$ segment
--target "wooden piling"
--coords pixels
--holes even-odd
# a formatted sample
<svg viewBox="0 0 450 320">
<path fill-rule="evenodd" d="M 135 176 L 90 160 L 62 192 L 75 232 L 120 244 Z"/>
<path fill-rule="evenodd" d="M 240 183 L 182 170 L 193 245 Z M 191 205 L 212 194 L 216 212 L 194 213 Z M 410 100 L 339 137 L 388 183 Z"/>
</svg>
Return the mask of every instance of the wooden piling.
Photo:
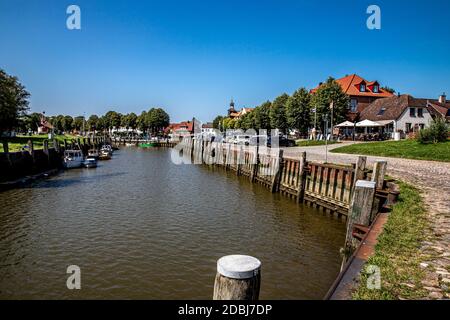
<svg viewBox="0 0 450 320">
<path fill-rule="evenodd" d="M 370 223 L 375 194 L 375 182 L 362 180 L 358 180 L 355 185 L 353 196 L 351 201 L 350 206 L 347 223 L 347 228 L 345 244 L 345 250 L 348 256 L 352 253 L 357 243 L 355 241 L 353 235 L 354 226 L 357 225 L 368 227 Z"/>
<path fill-rule="evenodd" d="M 298 185 L 297 202 L 298 203 L 302 203 L 304 199 L 306 180 L 306 168 L 307 164 L 306 159 L 306 152 L 302 152 L 300 156 L 300 164 L 298 180 L 299 181 Z"/>
<path fill-rule="evenodd" d="M 376 189 L 383 189 L 385 173 L 386 173 L 387 163 L 386 161 L 376 161 L 373 168 L 372 179 L 370 179 L 376 183 Z"/>
<path fill-rule="evenodd" d="M 364 180 L 365 175 L 365 171 L 367 159 L 367 157 L 363 156 L 359 156 L 361 157 L 358 157 L 356 165 L 355 170 L 354 180 L 353 187 L 355 186 L 357 181 L 360 180 Z"/>
<path fill-rule="evenodd" d="M 259 296 L 261 279 L 261 262 L 254 257 L 242 255 L 231 255 L 220 258 L 217 263 L 217 272 L 214 287 L 213 300 L 258 300 Z"/>
<path fill-rule="evenodd" d="M 277 157 L 274 162 L 271 159 L 273 166 L 274 164 L 274 168 L 272 168 L 272 172 L 273 176 L 272 177 L 271 188 L 271 192 L 273 193 L 277 192 L 279 186 L 281 173 L 282 168 L 283 164 L 283 150 L 279 149 Z"/>
</svg>

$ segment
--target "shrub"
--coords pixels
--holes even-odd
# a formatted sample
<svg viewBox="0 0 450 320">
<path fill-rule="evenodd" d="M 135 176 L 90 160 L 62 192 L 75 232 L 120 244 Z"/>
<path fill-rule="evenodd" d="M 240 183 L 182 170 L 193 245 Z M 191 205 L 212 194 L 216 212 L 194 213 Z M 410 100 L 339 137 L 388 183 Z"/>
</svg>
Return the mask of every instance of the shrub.
<svg viewBox="0 0 450 320">
<path fill-rule="evenodd" d="M 431 122 L 429 127 L 425 129 L 419 131 L 417 139 L 420 143 L 428 143 L 433 142 L 431 143 L 446 142 L 449 132 L 449 128 L 445 121 L 441 118 L 437 118 Z"/>
</svg>

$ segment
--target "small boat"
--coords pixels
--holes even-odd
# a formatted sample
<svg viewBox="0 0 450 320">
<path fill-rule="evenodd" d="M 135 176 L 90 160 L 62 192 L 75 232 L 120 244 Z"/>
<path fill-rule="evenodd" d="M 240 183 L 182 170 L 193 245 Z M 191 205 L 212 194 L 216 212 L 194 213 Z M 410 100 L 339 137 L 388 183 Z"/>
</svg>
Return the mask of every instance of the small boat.
<svg viewBox="0 0 450 320">
<path fill-rule="evenodd" d="M 83 166 L 86 168 L 96 168 L 97 166 L 97 159 L 93 157 L 88 156 L 85 160 L 84 159 Z"/>
<path fill-rule="evenodd" d="M 144 148 L 156 147 L 157 145 L 157 143 L 155 142 L 146 142 L 148 143 L 143 143 L 139 144 L 139 147 Z"/>
<path fill-rule="evenodd" d="M 111 159 L 111 155 L 108 151 L 104 150 L 101 150 L 99 156 L 99 160 L 109 160 Z"/>
<path fill-rule="evenodd" d="M 64 167 L 68 169 L 73 168 L 79 168 L 82 166 L 84 159 L 83 155 L 81 151 L 82 150 L 66 150 L 64 153 L 64 160 L 63 158 Z"/>
<path fill-rule="evenodd" d="M 96 149 L 92 149 L 88 151 L 88 159 L 89 157 L 93 158 L 98 159 L 99 155 L 99 153 Z"/>
<path fill-rule="evenodd" d="M 108 144 L 104 145 L 103 145 L 100 151 L 100 153 L 109 153 L 110 157 L 111 155 L 112 157 L 113 149 L 111 145 L 106 145 Z"/>
<path fill-rule="evenodd" d="M 133 143 L 127 143 L 129 142 L 125 143 L 125 146 L 130 147 L 136 145 Z"/>
</svg>

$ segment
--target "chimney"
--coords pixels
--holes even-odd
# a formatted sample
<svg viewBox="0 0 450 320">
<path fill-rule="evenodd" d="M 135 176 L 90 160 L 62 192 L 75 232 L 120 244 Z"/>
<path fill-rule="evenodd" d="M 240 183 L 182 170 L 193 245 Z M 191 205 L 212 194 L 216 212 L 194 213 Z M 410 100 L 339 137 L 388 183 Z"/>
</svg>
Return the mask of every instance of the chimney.
<svg viewBox="0 0 450 320">
<path fill-rule="evenodd" d="M 446 104 L 446 95 L 444 92 L 443 94 L 439 96 L 439 103 L 442 104 Z"/>
</svg>

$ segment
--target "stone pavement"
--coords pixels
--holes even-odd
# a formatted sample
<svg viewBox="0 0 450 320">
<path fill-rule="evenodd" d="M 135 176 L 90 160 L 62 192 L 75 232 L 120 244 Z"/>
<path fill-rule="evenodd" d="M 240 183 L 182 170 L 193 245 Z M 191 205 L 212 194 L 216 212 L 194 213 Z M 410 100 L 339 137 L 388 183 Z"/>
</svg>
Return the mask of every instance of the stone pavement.
<svg viewBox="0 0 450 320">
<path fill-rule="evenodd" d="M 418 188 L 421 192 L 428 210 L 428 215 L 432 231 L 428 240 L 424 242 L 421 251 L 431 257 L 428 261 L 424 261 L 419 265 L 426 271 L 426 277 L 423 283 L 423 288 L 427 290 L 428 294 L 424 299 L 450 299 L 450 293 L 450 179 L 450 163 L 370 156 L 366 156 L 369 167 L 377 160 L 384 160 L 388 161 L 387 174 L 398 179 L 409 183 Z M 301 151 L 307 151 L 307 160 L 325 161 L 325 145 L 315 147 L 302 147 L 284 148 L 284 154 L 288 156 L 298 156 Z M 328 153 L 328 162 L 341 163 L 355 163 L 358 155 Z M 340 147 L 352 143 L 346 142 L 328 146 L 328 150 Z"/>
</svg>

